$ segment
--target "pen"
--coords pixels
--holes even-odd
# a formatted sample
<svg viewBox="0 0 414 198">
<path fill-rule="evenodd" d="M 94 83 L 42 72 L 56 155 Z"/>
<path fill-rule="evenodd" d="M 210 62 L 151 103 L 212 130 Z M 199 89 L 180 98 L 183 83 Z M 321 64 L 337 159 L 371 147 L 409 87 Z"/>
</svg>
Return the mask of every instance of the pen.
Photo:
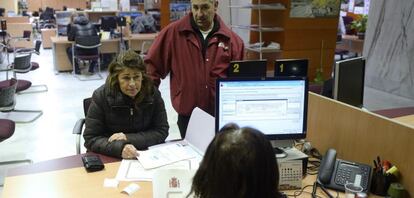
<svg viewBox="0 0 414 198">
<path fill-rule="evenodd" d="M 374 165 L 374 170 L 377 171 L 378 167 L 377 162 L 374 160 L 373 159 Z"/>
<path fill-rule="evenodd" d="M 378 168 L 379 170 L 377 171 L 382 173 L 383 172 L 382 168 L 382 164 L 379 156 L 377 156 L 377 161 Z"/>
</svg>

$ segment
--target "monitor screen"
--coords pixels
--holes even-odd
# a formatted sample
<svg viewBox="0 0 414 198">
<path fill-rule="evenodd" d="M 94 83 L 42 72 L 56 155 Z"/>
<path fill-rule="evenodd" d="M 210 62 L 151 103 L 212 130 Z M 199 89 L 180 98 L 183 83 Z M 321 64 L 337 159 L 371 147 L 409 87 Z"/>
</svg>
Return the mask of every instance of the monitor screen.
<svg viewBox="0 0 414 198">
<path fill-rule="evenodd" d="M 267 136 L 269 140 L 276 140 L 297 139 L 306 137 L 307 121 L 307 85 L 308 83 L 306 78 L 290 78 L 274 78 L 252 79 L 241 78 L 237 79 L 232 78 L 224 79 L 218 79 L 216 85 L 216 132 L 226 124 L 231 122 L 237 124 L 241 127 L 250 127 L 255 128 L 261 131 Z"/>
<path fill-rule="evenodd" d="M 227 70 L 227 77 L 266 77 L 267 61 L 268 60 L 244 60 L 242 61 L 231 61 Z"/>
<path fill-rule="evenodd" d="M 115 16 L 102 16 L 101 19 L 101 29 L 104 31 L 111 31 L 117 28 L 117 17 Z"/>
<path fill-rule="evenodd" d="M 306 59 L 278 59 L 280 60 L 275 60 L 275 77 L 282 76 L 292 76 L 303 77 L 307 77 L 308 65 L 308 60 Z"/>
<path fill-rule="evenodd" d="M 363 103 L 364 86 L 365 66 L 365 59 L 362 57 L 358 57 L 356 58 L 348 59 L 341 61 L 336 62 L 335 68 L 334 83 L 334 91 L 333 95 L 336 100 L 358 107 L 362 107 Z"/>
</svg>

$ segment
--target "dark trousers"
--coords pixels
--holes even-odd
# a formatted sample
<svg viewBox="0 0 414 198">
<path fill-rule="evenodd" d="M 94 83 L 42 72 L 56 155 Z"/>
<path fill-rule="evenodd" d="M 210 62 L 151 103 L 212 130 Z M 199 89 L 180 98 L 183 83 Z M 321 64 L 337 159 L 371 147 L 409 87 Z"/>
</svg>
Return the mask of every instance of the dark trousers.
<svg viewBox="0 0 414 198">
<path fill-rule="evenodd" d="M 97 48 L 93 49 L 76 49 L 75 47 L 75 53 L 81 55 L 94 55 L 98 53 L 98 49 Z M 93 73 L 94 71 L 94 67 L 97 65 L 97 61 L 96 60 L 92 60 L 89 66 L 89 72 Z M 67 55 L 72 65 L 72 47 L 70 47 L 66 49 Z M 78 62 L 75 59 L 75 72 L 80 72 L 80 70 Z"/>
<path fill-rule="evenodd" d="M 178 118 L 177 123 L 180 133 L 182 139 L 184 139 L 186 134 L 186 132 L 190 118 L 190 116 L 178 115 Z"/>
</svg>

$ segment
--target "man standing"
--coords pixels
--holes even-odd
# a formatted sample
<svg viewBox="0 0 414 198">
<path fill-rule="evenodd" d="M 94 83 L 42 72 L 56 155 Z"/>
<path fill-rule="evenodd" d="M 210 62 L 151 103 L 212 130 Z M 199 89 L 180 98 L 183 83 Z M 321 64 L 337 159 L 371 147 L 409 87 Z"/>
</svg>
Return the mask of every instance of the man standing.
<svg viewBox="0 0 414 198">
<path fill-rule="evenodd" d="M 160 85 L 160 78 L 164 79 L 170 73 L 170 88 L 172 104 L 178 115 L 178 119 L 177 123 L 180 131 L 181 137 L 184 138 L 191 113 L 194 108 L 198 107 L 214 116 L 215 108 L 215 81 L 217 77 L 225 77 L 229 62 L 233 60 L 242 60 L 244 53 L 244 44 L 240 37 L 229 29 L 216 13 L 218 1 L 214 0 L 191 0 L 191 12 L 179 20 L 169 25 L 161 31 L 152 45 L 145 60 L 148 66 L 148 72 L 154 81 L 156 85 Z"/>
</svg>

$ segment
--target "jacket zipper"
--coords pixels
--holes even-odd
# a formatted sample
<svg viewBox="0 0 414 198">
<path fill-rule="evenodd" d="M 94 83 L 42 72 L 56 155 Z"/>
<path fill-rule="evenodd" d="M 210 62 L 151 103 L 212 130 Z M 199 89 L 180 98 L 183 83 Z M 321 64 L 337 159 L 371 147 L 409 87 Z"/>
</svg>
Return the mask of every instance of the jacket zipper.
<svg viewBox="0 0 414 198">
<path fill-rule="evenodd" d="M 130 115 L 133 116 L 133 108 L 130 108 Z"/>
</svg>

